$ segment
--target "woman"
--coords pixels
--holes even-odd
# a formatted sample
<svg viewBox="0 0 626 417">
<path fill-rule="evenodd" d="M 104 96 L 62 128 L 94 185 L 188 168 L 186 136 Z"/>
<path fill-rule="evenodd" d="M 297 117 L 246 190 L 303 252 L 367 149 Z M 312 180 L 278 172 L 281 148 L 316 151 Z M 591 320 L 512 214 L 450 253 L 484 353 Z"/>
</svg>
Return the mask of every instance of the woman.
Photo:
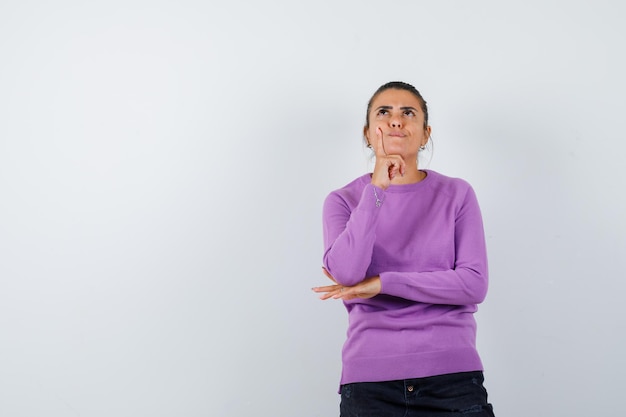
<svg viewBox="0 0 626 417">
<path fill-rule="evenodd" d="M 330 194 L 324 202 L 323 225 L 325 251 L 323 271 L 335 284 L 313 288 L 324 299 L 342 299 L 349 314 L 349 326 L 342 356 L 341 389 L 341 417 L 450 416 L 468 414 L 475 416 L 494 416 L 483 385 L 482 365 L 475 346 L 476 324 L 473 316 L 487 292 L 487 262 L 483 226 L 479 207 L 473 189 L 465 181 L 418 168 L 418 155 L 428 142 L 431 133 L 426 102 L 412 85 L 401 82 L 391 82 L 379 87 L 368 103 L 364 134 L 367 144 L 375 153 L 375 164 L 372 174 L 366 174 Z"/>
</svg>

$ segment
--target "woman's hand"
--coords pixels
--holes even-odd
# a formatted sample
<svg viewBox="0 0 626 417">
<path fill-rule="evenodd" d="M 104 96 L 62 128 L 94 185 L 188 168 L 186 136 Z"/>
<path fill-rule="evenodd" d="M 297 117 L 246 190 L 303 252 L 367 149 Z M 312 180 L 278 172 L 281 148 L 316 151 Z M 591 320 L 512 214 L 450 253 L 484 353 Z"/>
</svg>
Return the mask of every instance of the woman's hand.
<svg viewBox="0 0 626 417">
<path fill-rule="evenodd" d="M 364 299 L 371 298 L 379 294 L 381 289 L 380 277 L 376 276 L 370 277 L 355 285 L 350 287 L 343 286 L 335 282 L 336 281 L 325 268 L 322 268 L 325 275 L 335 283 L 335 285 L 324 286 L 320 287 L 314 287 L 313 291 L 317 293 L 323 293 L 320 297 L 321 300 L 326 300 L 330 298 L 337 299 L 350 300 L 356 298 L 362 298 Z"/>
<path fill-rule="evenodd" d="M 372 176 L 371 183 L 376 186 L 384 190 L 388 187 L 393 179 L 398 175 L 404 176 L 406 168 L 405 160 L 399 155 L 388 155 L 385 150 L 384 146 L 382 129 L 379 126 L 376 130 L 377 142 L 374 148 L 376 160 Z"/>
</svg>

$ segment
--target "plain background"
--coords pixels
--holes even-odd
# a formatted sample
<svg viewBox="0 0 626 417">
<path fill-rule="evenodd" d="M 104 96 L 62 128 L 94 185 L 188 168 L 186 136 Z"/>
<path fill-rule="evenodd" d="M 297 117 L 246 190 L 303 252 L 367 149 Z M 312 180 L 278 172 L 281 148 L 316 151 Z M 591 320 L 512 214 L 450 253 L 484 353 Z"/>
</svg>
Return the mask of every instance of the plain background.
<svg viewBox="0 0 626 417">
<path fill-rule="evenodd" d="M 479 347 L 486 369 L 486 385 L 499 417 L 614 415 L 622 410 L 626 344 L 624 311 L 626 239 L 624 166 L 625 58 L 624 2 L 616 1 L 196 1 L 1 1 L 0 9 L 0 415 L 9 417 L 242 416 L 338 416 L 337 386 L 347 317 L 341 303 L 319 301 L 309 288 L 327 283 L 320 270 L 322 253 L 321 206 L 325 195 L 372 168 L 361 135 L 367 100 L 378 86 L 393 79 L 413 83 L 429 102 L 434 145 L 420 166 L 467 179 L 477 191 L 485 222 L 490 262 L 490 293 L 478 312 Z"/>
</svg>

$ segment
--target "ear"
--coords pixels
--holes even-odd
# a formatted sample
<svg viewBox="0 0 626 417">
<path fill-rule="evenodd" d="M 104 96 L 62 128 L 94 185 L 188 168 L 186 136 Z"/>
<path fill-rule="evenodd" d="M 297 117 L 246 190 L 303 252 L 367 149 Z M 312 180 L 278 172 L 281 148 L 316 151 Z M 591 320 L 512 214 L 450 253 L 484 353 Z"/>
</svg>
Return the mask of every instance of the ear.
<svg viewBox="0 0 626 417">
<path fill-rule="evenodd" d="M 429 126 L 426 126 L 424 130 L 426 140 L 425 141 L 422 145 L 424 147 L 430 138 L 432 131 L 430 124 Z"/>
<path fill-rule="evenodd" d="M 364 126 L 363 130 L 363 134 L 366 141 L 368 147 L 370 147 L 372 146 L 371 143 L 368 133 L 368 127 L 366 126 Z"/>
</svg>

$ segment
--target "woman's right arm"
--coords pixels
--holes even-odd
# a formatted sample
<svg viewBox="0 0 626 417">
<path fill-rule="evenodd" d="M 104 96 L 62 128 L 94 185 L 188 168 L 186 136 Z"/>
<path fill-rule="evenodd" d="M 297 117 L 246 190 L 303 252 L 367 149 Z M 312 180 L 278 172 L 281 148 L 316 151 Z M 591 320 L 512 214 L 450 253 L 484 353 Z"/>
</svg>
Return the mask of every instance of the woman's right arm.
<svg viewBox="0 0 626 417">
<path fill-rule="evenodd" d="M 357 204 L 352 208 L 339 192 L 333 192 L 326 198 L 323 208 L 323 224 L 324 250 L 323 263 L 325 268 L 339 284 L 346 286 L 352 286 L 366 279 L 366 272 L 371 262 L 373 249 L 376 238 L 376 229 L 377 219 L 382 203 L 384 192 L 381 188 L 368 183 L 364 188 Z"/>
<path fill-rule="evenodd" d="M 339 192 L 331 193 L 325 201 L 323 210 L 324 238 L 325 249 L 323 262 L 326 269 L 338 284 L 346 286 L 352 286 L 366 279 L 366 272 L 371 262 L 374 244 L 376 237 L 376 226 L 377 218 L 383 202 L 384 191 L 390 184 L 394 177 L 405 174 L 406 165 L 401 155 L 388 155 L 385 150 L 382 130 L 379 126 L 376 130 L 377 139 L 373 145 L 376 158 L 371 182 L 364 187 L 357 205 L 352 209 Z"/>
</svg>

